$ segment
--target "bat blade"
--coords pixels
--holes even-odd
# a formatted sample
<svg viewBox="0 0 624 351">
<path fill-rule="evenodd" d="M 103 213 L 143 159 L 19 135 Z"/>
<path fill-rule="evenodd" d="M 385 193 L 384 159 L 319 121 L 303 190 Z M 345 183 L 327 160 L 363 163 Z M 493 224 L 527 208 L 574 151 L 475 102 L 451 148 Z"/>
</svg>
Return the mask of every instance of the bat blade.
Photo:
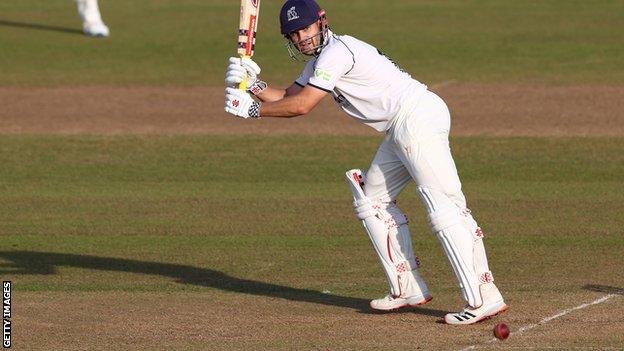
<svg viewBox="0 0 624 351">
<path fill-rule="evenodd" d="M 242 58 L 246 57 L 249 58 L 253 56 L 255 50 L 255 46 L 257 29 L 260 4 L 260 0 L 241 0 L 238 38 L 238 55 Z M 247 79 L 244 79 L 239 86 L 239 89 L 246 90 L 247 86 Z"/>
</svg>

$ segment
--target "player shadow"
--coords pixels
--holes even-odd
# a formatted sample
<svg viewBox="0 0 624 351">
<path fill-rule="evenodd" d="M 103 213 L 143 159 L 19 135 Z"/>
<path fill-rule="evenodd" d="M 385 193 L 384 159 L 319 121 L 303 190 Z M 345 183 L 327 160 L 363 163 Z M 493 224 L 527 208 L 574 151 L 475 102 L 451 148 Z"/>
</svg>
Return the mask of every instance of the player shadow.
<svg viewBox="0 0 624 351">
<path fill-rule="evenodd" d="M 590 291 L 607 293 L 609 294 L 613 294 L 620 295 L 624 296 L 624 288 L 620 288 L 611 286 L 601 285 L 588 284 L 584 286 L 583 285 L 583 289 Z"/>
<path fill-rule="evenodd" d="M 56 268 L 62 266 L 107 271 L 115 271 L 154 275 L 173 278 L 177 283 L 195 285 L 219 289 L 225 291 L 270 297 L 274 297 L 297 301 L 350 308 L 366 314 L 379 314 L 368 307 L 369 301 L 365 299 L 342 296 L 306 289 L 297 288 L 246 279 L 238 278 L 215 270 L 184 265 L 142 261 L 116 258 L 60 253 L 21 251 L 0 251 L 0 258 L 12 263 L 0 265 L 0 275 L 23 275 L 30 274 L 49 275 L 56 274 Z M 414 313 L 427 316 L 442 317 L 448 312 L 434 309 L 418 308 L 410 308 L 398 313 Z"/>
<path fill-rule="evenodd" d="M 0 19 L 0 26 L 20 28 L 47 31 L 62 32 L 60 33 L 78 34 L 83 35 L 83 31 L 78 29 L 57 26 L 32 23 L 21 22 L 9 21 Z"/>
</svg>

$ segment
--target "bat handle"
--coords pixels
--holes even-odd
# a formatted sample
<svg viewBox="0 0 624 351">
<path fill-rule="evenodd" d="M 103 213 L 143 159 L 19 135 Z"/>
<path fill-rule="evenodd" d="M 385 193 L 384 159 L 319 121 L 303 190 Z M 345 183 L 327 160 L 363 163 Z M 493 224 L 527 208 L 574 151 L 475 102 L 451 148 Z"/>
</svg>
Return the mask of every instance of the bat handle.
<svg viewBox="0 0 624 351">
<path fill-rule="evenodd" d="M 245 77 L 241 83 L 239 85 L 239 90 L 246 91 L 247 89 L 248 79 L 248 75 L 245 75 Z M 249 57 L 249 56 L 244 55 L 240 57 L 242 58 Z"/>
<path fill-rule="evenodd" d="M 239 90 L 246 91 L 247 89 L 247 77 L 245 77 L 241 83 L 239 85 Z"/>
</svg>

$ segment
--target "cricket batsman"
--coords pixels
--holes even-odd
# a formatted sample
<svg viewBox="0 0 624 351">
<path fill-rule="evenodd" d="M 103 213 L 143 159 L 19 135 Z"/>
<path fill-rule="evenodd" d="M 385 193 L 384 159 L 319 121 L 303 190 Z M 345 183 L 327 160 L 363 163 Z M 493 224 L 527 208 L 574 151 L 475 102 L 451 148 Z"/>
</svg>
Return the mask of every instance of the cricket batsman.
<svg viewBox="0 0 624 351">
<path fill-rule="evenodd" d="M 282 7 L 280 15 L 281 34 L 285 36 L 291 57 L 309 59 L 301 74 L 290 87 L 283 89 L 271 87 L 259 78 L 261 68 L 249 58 L 230 58 L 226 74 L 225 111 L 238 117 L 256 119 L 263 117 L 289 118 L 307 114 L 329 93 L 349 116 L 386 135 L 367 171 L 355 169 L 346 172 L 353 193 L 355 213 L 362 222 L 381 261 L 389 286 L 389 293 L 384 297 L 370 301 L 371 308 L 384 311 L 425 304 L 433 298 L 419 270 L 419 261 L 414 253 L 407 219 L 396 203 L 397 196 L 411 180 L 415 180 L 420 198 L 427 210 L 430 226 L 441 243 L 453 269 L 466 303 L 463 310 L 445 315 L 446 323 L 455 325 L 475 323 L 504 311 L 508 308 L 495 284 L 489 267 L 483 242 L 483 233 L 468 208 L 449 145 L 450 114 L 445 102 L 423 84 L 414 79 L 376 48 L 351 36 L 334 34 L 330 29 L 325 13 L 314 0 L 288 0 Z M 247 78 L 247 90 L 240 90 L 237 86 Z"/>
</svg>

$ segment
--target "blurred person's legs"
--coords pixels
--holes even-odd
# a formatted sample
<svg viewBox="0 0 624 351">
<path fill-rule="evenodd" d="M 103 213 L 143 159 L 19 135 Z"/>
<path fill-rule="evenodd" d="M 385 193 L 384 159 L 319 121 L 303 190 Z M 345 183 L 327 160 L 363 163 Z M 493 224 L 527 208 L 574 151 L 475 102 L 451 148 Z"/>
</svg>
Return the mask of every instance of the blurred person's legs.
<svg viewBox="0 0 624 351">
<path fill-rule="evenodd" d="M 109 28 L 104 23 L 101 17 L 97 0 L 76 0 L 78 11 L 83 24 L 83 31 L 87 36 L 102 37 L 107 37 L 109 34 Z"/>
</svg>

